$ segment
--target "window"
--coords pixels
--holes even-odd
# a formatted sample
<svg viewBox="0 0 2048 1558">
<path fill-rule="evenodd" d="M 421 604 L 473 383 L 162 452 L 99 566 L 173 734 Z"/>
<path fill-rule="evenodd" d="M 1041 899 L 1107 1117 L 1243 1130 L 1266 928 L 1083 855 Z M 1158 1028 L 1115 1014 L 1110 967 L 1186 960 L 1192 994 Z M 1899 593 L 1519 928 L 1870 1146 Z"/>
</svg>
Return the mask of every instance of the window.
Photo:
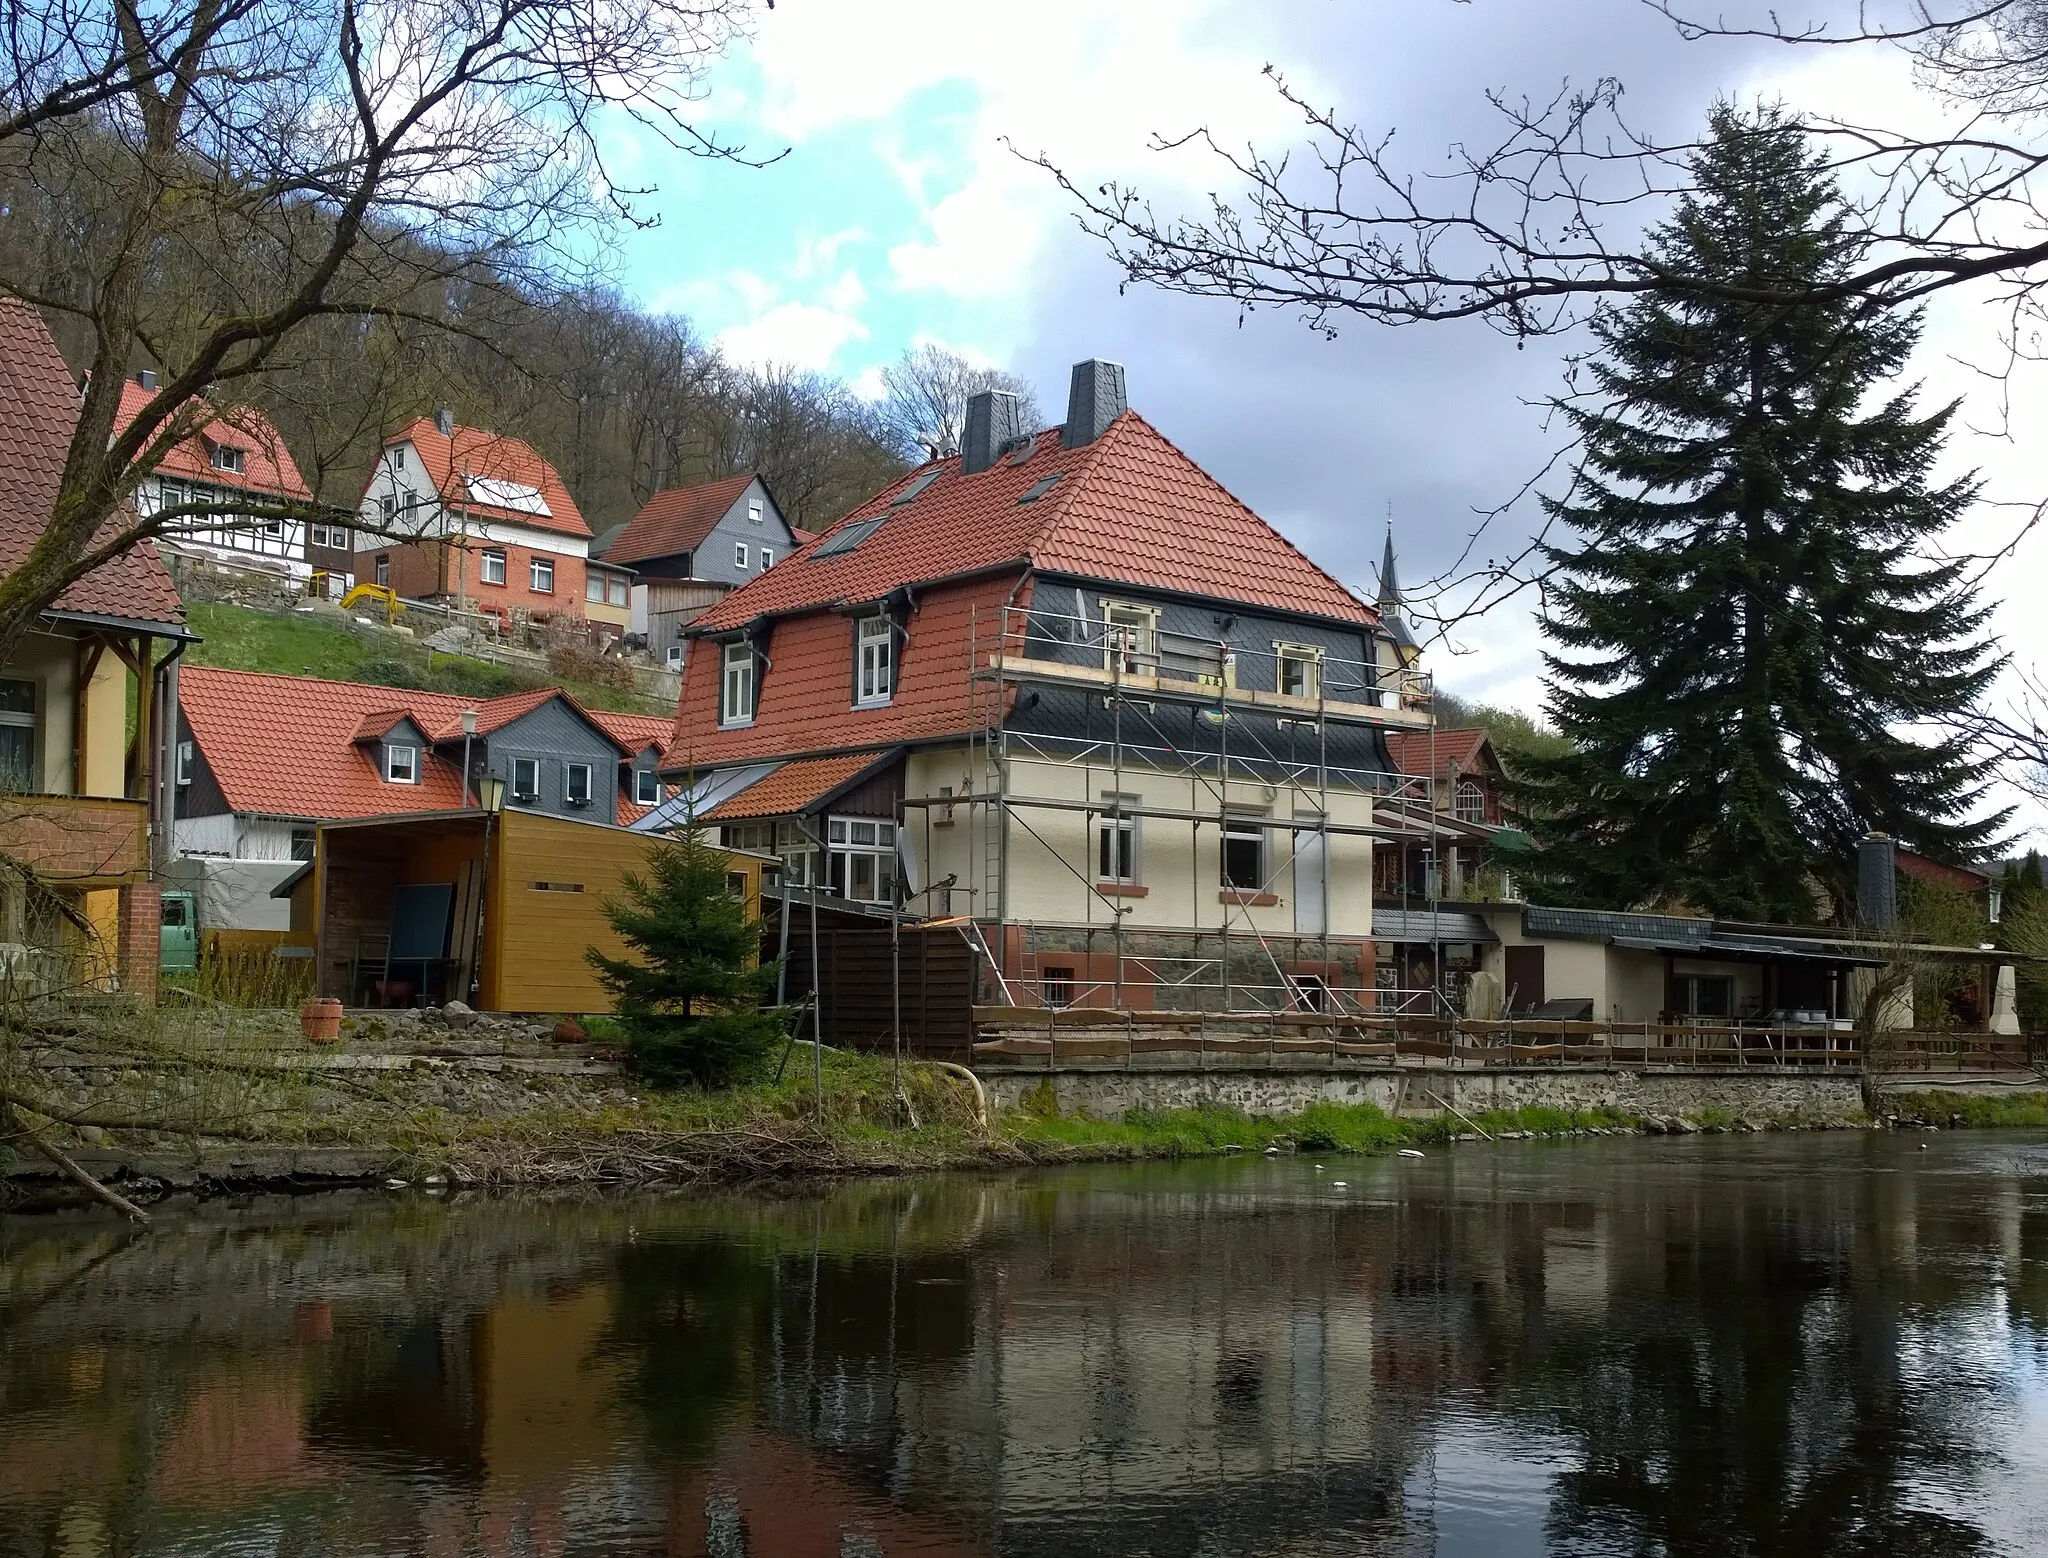
<svg viewBox="0 0 2048 1558">
<path fill-rule="evenodd" d="M 720 716 L 721 725 L 729 726 L 751 723 L 755 710 L 755 659 L 752 646 L 745 642 L 726 644 L 723 650 Z"/>
<path fill-rule="evenodd" d="M 745 571 L 749 565 L 749 546 L 745 543 L 735 543 L 735 566 Z"/>
<path fill-rule="evenodd" d="M 850 522 L 840 526 L 809 556 L 812 562 L 850 551 L 867 539 L 882 524 L 882 517 L 878 517 Z M 900 497 L 891 504 L 903 501 Z"/>
<path fill-rule="evenodd" d="M 394 525 L 398 510 L 398 504 L 395 496 L 384 496 L 379 499 L 379 515 L 383 527 L 390 530 Z"/>
<path fill-rule="evenodd" d="M 554 588 L 554 564 L 552 559 L 540 557 L 530 559 L 530 588 L 535 593 L 552 593 Z"/>
<path fill-rule="evenodd" d="M 568 805 L 576 807 L 588 807 L 593 799 L 592 764 L 574 762 L 565 764 L 565 799 Z"/>
<path fill-rule="evenodd" d="M 762 502 L 758 500 L 750 500 L 748 506 L 748 519 L 751 524 L 763 524 L 764 514 L 764 507 Z"/>
<path fill-rule="evenodd" d="M 1075 999 L 1075 971 L 1071 966 L 1045 967 L 1041 973 L 1041 994 L 1043 1003 L 1047 1008 L 1062 1009 L 1072 1006 Z"/>
<path fill-rule="evenodd" d="M 835 818 L 829 821 L 827 839 L 830 852 L 830 891 L 859 902 L 886 903 L 893 900 L 895 887 L 895 829 L 893 823 L 869 819 Z"/>
<path fill-rule="evenodd" d="M 245 450 L 223 444 L 214 446 L 212 464 L 215 469 L 230 473 L 242 473 L 245 468 Z"/>
<path fill-rule="evenodd" d="M 860 618 L 857 625 L 857 662 L 856 703 L 863 707 L 889 703 L 893 689 L 893 624 L 885 614 Z"/>
<path fill-rule="evenodd" d="M 1153 609 L 1105 602 L 1105 636 L 1104 667 L 1121 675 L 1151 676 L 1157 671 L 1157 614 Z"/>
<path fill-rule="evenodd" d="M 379 587 L 389 587 L 390 581 L 390 559 L 388 554 L 381 554 L 376 558 L 375 567 L 375 581 Z"/>
<path fill-rule="evenodd" d="M 629 598 L 629 588 L 627 579 L 622 575 L 613 575 L 608 578 L 607 593 L 608 604 L 617 607 L 627 606 Z"/>
<path fill-rule="evenodd" d="M 1997 886 L 1993 886 L 1988 889 L 1987 898 L 1987 919 L 1990 924 L 2001 924 L 2002 914 L 2003 889 Z"/>
<path fill-rule="evenodd" d="M 37 686 L 32 680 L 0 679 L 0 789 L 18 793 L 32 792 L 37 786 L 36 765 Z"/>
<path fill-rule="evenodd" d="M 743 903 L 747 895 L 748 879 L 745 872 L 730 871 L 725 874 L 725 888 L 728 896 Z"/>
<path fill-rule="evenodd" d="M 1277 661 L 1277 690 L 1285 695 L 1313 700 L 1320 696 L 1320 651 L 1309 647 L 1281 644 L 1275 646 Z"/>
<path fill-rule="evenodd" d="M 192 741 L 182 741 L 177 744 L 176 755 L 176 785 L 185 786 L 191 784 L 194 766 L 195 746 Z"/>
<path fill-rule="evenodd" d="M 643 768 L 635 770 L 635 800 L 638 805 L 656 805 L 662 800 L 662 786 L 656 771 L 652 769 Z"/>
<path fill-rule="evenodd" d="M 1485 822 L 1485 791 L 1478 781 L 1468 778 L 1461 778 L 1456 783 L 1454 799 L 1454 815 L 1459 822 L 1479 824 Z"/>
<path fill-rule="evenodd" d="M 761 547 L 759 551 L 760 565 L 761 569 L 765 570 L 772 567 L 774 559 L 773 550 L 767 547 Z"/>
<path fill-rule="evenodd" d="M 772 843 L 773 850 L 781 859 L 781 880 L 785 885 L 802 886 L 814 881 L 818 874 L 815 867 L 816 851 L 814 841 L 803 825 L 793 822 L 782 822 L 775 825 Z"/>
<path fill-rule="evenodd" d="M 385 777 L 388 782 L 404 784 L 418 783 L 418 747 L 408 744 L 387 744 L 384 749 L 385 759 Z"/>
<path fill-rule="evenodd" d="M 1048 493 L 1062 479 L 1058 473 L 1040 479 L 1017 500 L 1019 505 L 1037 502 Z"/>
<path fill-rule="evenodd" d="M 167 895 L 162 898 L 160 906 L 161 923 L 164 928 L 179 929 L 187 926 L 187 900 L 181 895 Z"/>
<path fill-rule="evenodd" d="M 504 585 L 507 577 L 507 554 L 500 550 L 486 550 L 480 556 L 480 581 L 485 584 Z"/>
<path fill-rule="evenodd" d="M 1265 890 L 1265 827 L 1262 821 L 1248 818 L 1228 818 L 1224 826 L 1221 885 L 1244 892 L 1259 892 Z"/>
<path fill-rule="evenodd" d="M 327 547 L 346 550 L 350 545 L 350 532 L 348 526 L 316 524 L 311 525 L 310 534 L 311 545 L 319 547 Z"/>
<path fill-rule="evenodd" d="M 586 574 L 586 601 L 593 603 L 603 603 L 606 595 L 604 576 L 593 569 Z"/>
<path fill-rule="evenodd" d="M 1097 880 L 1108 883 L 1136 884 L 1137 880 L 1137 858 L 1136 819 L 1122 810 L 1138 798 L 1130 796 L 1107 795 L 1103 798 L 1111 810 L 1097 821 Z"/>
<path fill-rule="evenodd" d="M 512 794 L 515 799 L 530 801 L 537 799 L 539 794 L 538 783 L 539 761 L 532 758 L 515 758 L 512 763 Z"/>
<path fill-rule="evenodd" d="M 685 657 L 683 644 L 674 644 L 667 647 L 665 655 L 667 667 L 670 671 L 680 672 L 683 667 Z"/>
<path fill-rule="evenodd" d="M 278 519 L 264 520 L 261 526 L 262 532 L 265 536 L 273 538 L 282 538 L 285 532 L 285 526 L 284 521 Z"/>
<path fill-rule="evenodd" d="M 1730 1019 L 1734 1016 L 1734 981 L 1731 975 L 1680 975 L 1675 980 L 1676 992 L 1682 1014 L 1699 1018 Z"/>
<path fill-rule="evenodd" d="M 315 859 L 316 851 L 316 830 L 311 827 L 294 827 L 291 832 L 290 847 L 290 859 L 297 862 L 307 862 Z"/>
</svg>

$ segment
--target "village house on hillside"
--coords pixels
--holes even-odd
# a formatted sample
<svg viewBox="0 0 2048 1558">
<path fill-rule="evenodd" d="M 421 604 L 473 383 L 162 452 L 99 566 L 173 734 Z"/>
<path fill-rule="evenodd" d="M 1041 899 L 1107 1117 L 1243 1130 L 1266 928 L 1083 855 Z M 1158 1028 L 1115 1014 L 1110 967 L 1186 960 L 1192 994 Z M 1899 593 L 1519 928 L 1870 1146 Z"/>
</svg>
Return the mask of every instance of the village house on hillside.
<svg viewBox="0 0 2048 1558">
<path fill-rule="evenodd" d="M 1018 428 L 1015 397 L 993 392 L 970 401 L 962 454 L 917 468 L 697 620 L 667 766 L 693 788 L 641 824 L 668 827 L 691 813 L 733 846 L 773 849 L 787 884 L 809 885 L 850 915 L 901 903 L 913 919 L 965 921 L 988 989 L 1032 1005 L 1325 1007 L 1373 987 L 1372 840 L 1380 804 L 1425 795 L 1430 780 L 1401 774 L 1386 745 L 1388 731 L 1428 727 L 1428 682 L 1409 668 L 1380 615 L 1248 510 L 1126 404 L 1121 366 L 1077 364 L 1063 428 Z"/>
<path fill-rule="evenodd" d="M 134 491 L 136 511 L 147 518 L 167 507 L 191 503 L 232 504 L 239 496 L 309 504 L 313 496 L 277 429 L 253 406 L 215 412 L 202 401 L 194 403 L 204 419 L 196 432 L 172 446 Z M 332 555 L 346 555 L 350 544 L 347 523 L 307 523 L 297 519 L 226 516 L 181 524 L 158 544 L 166 551 L 196 555 L 304 581 Z M 156 374 L 145 369 L 123 384 L 115 431 L 124 431 L 157 392 Z"/>
<path fill-rule="evenodd" d="M 586 566 L 591 532 L 556 469 L 523 440 L 458 425 L 445 409 L 431 419 L 419 419 L 386 441 L 359 502 L 362 522 L 371 529 L 357 533 L 354 564 L 357 580 L 387 586 L 402 596 L 495 616 L 505 623 L 585 618 Z"/>
<path fill-rule="evenodd" d="M 189 666 L 181 676 L 176 756 L 173 877 L 201 901 L 203 922 L 212 930 L 284 930 L 290 909 L 269 894 L 299 863 L 313 860 L 321 822 L 475 809 L 487 775 L 504 781 L 507 810 L 623 826 L 643 816 L 666 795 L 658 774 L 670 723 L 651 717 L 589 711 L 557 689 L 544 688 L 481 701 L 374 685 Z"/>
<path fill-rule="evenodd" d="M 102 987 L 153 1000 L 159 959 L 160 905 L 150 846 L 160 826 L 166 645 L 189 640 L 178 593 L 154 548 L 146 542 L 107 562 L 63 592 L 0 670 L 0 850 L 34 877 L 10 873 L 0 888 L 0 966 L 11 980 L 51 988 Z M 80 406 L 80 395 L 41 316 L 27 303 L 0 297 L 0 301 L 0 571 L 22 564 L 52 515 Z"/>
<path fill-rule="evenodd" d="M 800 544 L 763 478 L 752 472 L 655 494 L 626 525 L 605 534 L 593 548 L 606 566 L 630 571 L 630 631 L 641 636 L 658 661 L 678 669 L 684 656 L 683 628 L 734 589 L 751 581 Z"/>
</svg>

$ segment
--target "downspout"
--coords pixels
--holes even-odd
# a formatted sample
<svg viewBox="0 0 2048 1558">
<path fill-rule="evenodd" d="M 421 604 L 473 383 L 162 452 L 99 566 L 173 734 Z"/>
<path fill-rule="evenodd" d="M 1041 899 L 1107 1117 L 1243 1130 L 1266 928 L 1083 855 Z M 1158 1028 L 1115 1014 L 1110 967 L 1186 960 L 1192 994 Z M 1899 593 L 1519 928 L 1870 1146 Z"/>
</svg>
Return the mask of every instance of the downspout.
<svg viewBox="0 0 2048 1558">
<path fill-rule="evenodd" d="M 178 674 L 177 663 L 191 641 L 180 638 L 155 672 L 160 684 L 156 704 L 158 761 L 153 810 L 154 818 L 151 858 L 153 872 L 161 875 L 173 859 L 177 782 Z"/>
</svg>

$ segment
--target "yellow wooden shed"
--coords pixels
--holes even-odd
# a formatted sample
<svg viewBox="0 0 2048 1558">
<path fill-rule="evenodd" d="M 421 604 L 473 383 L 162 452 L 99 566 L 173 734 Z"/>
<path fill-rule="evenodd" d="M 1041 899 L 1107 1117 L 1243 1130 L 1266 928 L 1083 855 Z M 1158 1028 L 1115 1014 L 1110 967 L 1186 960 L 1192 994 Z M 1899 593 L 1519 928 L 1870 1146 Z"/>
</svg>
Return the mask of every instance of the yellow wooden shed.
<svg viewBox="0 0 2048 1558">
<path fill-rule="evenodd" d="M 619 893 L 626 873 L 643 873 L 660 837 L 600 823 L 509 810 L 491 814 L 474 809 L 326 823 L 318 829 L 313 891 L 318 988 L 352 1006 L 401 1006 L 461 999 L 486 1012 L 583 1014 L 606 1011 L 610 1004 L 584 954 L 593 946 L 613 956 L 627 951 L 606 920 L 604 903 Z M 776 864 L 770 857 L 723 849 L 730 887 L 758 923 L 762 869 Z"/>
</svg>

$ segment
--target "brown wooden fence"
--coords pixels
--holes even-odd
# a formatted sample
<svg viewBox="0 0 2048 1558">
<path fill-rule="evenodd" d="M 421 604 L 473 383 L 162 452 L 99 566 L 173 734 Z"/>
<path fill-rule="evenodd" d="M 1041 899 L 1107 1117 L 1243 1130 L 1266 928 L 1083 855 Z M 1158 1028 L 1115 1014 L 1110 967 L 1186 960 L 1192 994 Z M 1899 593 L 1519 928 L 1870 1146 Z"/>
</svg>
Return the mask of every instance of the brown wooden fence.
<svg viewBox="0 0 2048 1558">
<path fill-rule="evenodd" d="M 820 924 L 820 1027 L 824 1042 L 835 1047 L 885 1051 L 891 1049 L 898 1012 L 898 973 L 887 922 L 849 923 L 841 915 Z M 972 1045 L 975 954 L 956 930 L 903 927 L 900 946 L 900 1011 L 905 1052 L 940 1058 L 966 1058 Z M 810 934 L 806 917 L 793 915 L 786 988 L 791 1003 L 802 1000 L 812 988 Z"/>
</svg>

